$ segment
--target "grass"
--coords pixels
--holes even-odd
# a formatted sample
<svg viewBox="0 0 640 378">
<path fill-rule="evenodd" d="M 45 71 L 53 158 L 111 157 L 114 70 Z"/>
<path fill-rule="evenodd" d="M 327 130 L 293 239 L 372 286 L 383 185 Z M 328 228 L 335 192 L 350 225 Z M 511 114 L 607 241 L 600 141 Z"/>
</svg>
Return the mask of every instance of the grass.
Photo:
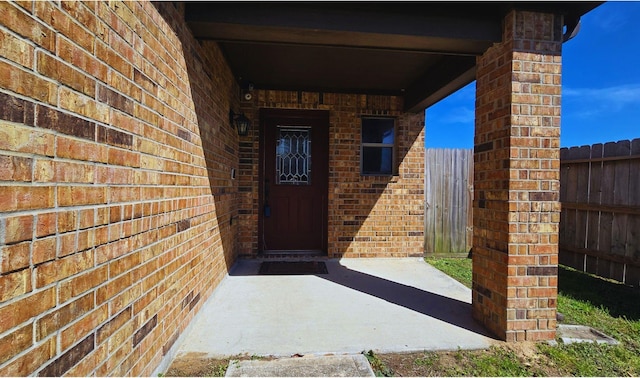
<svg viewBox="0 0 640 378">
<path fill-rule="evenodd" d="M 480 351 L 427 352 L 411 354 L 400 354 L 376 355 L 373 351 L 363 352 L 377 376 L 611 376 L 640 376 L 640 290 L 564 267 L 559 266 L 559 279 L 558 310 L 564 315 L 564 323 L 591 326 L 617 339 L 621 344 L 616 346 L 585 343 L 552 346 L 546 343 L 519 343 L 503 344 Z M 202 360 L 200 364 L 186 361 L 181 370 L 170 369 L 164 376 L 224 376 L 229 362 L 225 360 Z M 472 268 L 471 259 L 425 259 L 431 264 L 467 286 L 471 288 Z M 259 356 L 241 356 L 245 359 L 263 359 Z"/>
<path fill-rule="evenodd" d="M 559 276 L 558 311 L 564 315 L 564 323 L 587 325 L 602 331 L 618 340 L 621 344 L 616 346 L 587 343 L 552 346 L 545 343 L 537 344 L 537 355 L 530 361 L 525 361 L 511 350 L 503 347 L 494 347 L 487 351 L 479 352 L 470 352 L 458 351 L 455 357 L 462 363 L 448 370 L 440 370 L 444 375 L 483 376 L 513 376 L 544 375 L 583 376 L 640 376 L 640 290 L 565 267 L 559 266 Z M 425 259 L 429 263 L 465 285 L 471 288 L 471 259 Z M 430 356 L 431 365 L 437 364 L 437 360 Z"/>
<path fill-rule="evenodd" d="M 387 367 L 383 361 L 371 350 L 367 352 L 362 352 L 367 359 L 377 377 L 389 377 L 394 376 L 393 371 Z"/>
</svg>

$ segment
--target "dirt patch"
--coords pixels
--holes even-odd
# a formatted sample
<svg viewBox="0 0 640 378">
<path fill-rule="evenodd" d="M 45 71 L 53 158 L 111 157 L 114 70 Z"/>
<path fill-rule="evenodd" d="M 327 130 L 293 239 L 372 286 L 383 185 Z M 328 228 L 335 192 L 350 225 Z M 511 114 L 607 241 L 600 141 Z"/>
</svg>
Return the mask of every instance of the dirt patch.
<svg viewBox="0 0 640 378">
<path fill-rule="evenodd" d="M 551 364 L 549 359 L 538 351 L 535 343 L 524 342 L 520 343 L 500 343 L 487 350 L 463 351 L 464 350 L 430 352 L 381 354 L 377 356 L 384 364 L 392 376 L 470 376 L 487 375 L 487 371 L 493 376 L 562 376 L 562 372 Z"/>
<path fill-rule="evenodd" d="M 179 357 L 172 362 L 164 376 L 176 376 L 207 377 L 224 376 L 230 359 L 220 359 L 206 358 L 203 354 L 192 353 L 188 355 Z"/>
<path fill-rule="evenodd" d="M 484 375 L 507 376 L 559 376 L 566 375 L 554 365 L 552 361 L 538 350 L 536 343 L 528 342 L 518 343 L 499 343 L 488 350 L 464 351 L 465 350 L 429 352 L 376 354 L 374 357 L 378 375 L 406 376 L 471 376 Z M 175 359 L 164 376 L 224 376 L 230 360 L 263 359 L 272 359 L 253 356 L 236 356 L 225 359 L 213 359 L 197 354 L 189 354 Z"/>
<path fill-rule="evenodd" d="M 224 359 L 208 358 L 204 353 L 189 353 L 175 358 L 163 376 L 180 377 L 224 377 L 230 360 L 270 360 L 274 357 L 269 357 L 242 355 L 229 357 Z"/>
</svg>

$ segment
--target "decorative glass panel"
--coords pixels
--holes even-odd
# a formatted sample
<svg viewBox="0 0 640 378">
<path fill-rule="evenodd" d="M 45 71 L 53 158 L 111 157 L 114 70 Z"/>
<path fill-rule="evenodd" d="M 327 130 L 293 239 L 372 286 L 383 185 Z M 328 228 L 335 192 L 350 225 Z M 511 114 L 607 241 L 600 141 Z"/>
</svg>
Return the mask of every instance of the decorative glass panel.
<svg viewBox="0 0 640 378">
<path fill-rule="evenodd" d="M 278 139 L 276 147 L 276 178 L 277 184 L 300 185 L 310 185 L 311 163 L 311 148 L 310 129 L 302 127 L 298 128 L 286 127 L 278 127 Z"/>
</svg>

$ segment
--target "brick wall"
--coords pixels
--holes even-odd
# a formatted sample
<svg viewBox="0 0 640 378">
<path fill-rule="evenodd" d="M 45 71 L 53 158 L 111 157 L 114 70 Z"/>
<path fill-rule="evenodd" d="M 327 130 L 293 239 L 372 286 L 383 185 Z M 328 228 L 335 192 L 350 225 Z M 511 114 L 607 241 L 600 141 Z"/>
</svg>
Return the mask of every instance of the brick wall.
<svg viewBox="0 0 640 378">
<path fill-rule="evenodd" d="M 239 254 L 254 256 L 258 253 L 258 216 L 260 207 L 258 185 L 259 161 L 259 108 L 330 110 L 330 120 L 328 232 L 328 257 L 393 257 L 422 256 L 424 240 L 424 113 L 412 114 L 402 112 L 402 99 L 398 97 L 308 92 L 298 92 L 267 90 L 256 90 L 250 102 L 242 102 L 243 112 L 253 121 L 251 135 L 240 139 L 239 215 L 241 231 L 239 245 Z M 399 175 L 392 177 L 360 176 L 360 157 L 361 124 L 360 117 L 365 115 L 387 116 L 396 117 Z"/>
<path fill-rule="evenodd" d="M 513 11 L 504 19 L 503 43 L 495 45 L 477 60 L 477 82 L 474 171 L 473 315 L 500 337 L 508 341 L 554 339 L 556 320 L 559 202 L 559 155 L 562 17 L 549 14 Z"/>
<path fill-rule="evenodd" d="M 231 179 L 230 168 L 238 168 L 238 137 L 228 122 L 229 97 L 238 92 L 230 71 L 215 43 L 195 43 L 182 21 L 182 11 L 169 2 L 154 5 L 148 2 L 2 2 L 0 11 L 0 375 L 150 375 L 233 262 L 235 250 L 237 183 Z"/>
</svg>

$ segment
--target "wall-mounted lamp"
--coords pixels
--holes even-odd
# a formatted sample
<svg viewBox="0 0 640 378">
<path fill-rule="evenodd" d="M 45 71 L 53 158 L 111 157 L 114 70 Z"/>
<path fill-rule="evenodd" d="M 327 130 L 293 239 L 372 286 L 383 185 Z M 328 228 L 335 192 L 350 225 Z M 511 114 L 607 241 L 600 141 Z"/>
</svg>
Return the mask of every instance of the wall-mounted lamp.
<svg viewBox="0 0 640 378">
<path fill-rule="evenodd" d="M 244 136 L 248 135 L 250 123 L 250 120 L 243 114 L 237 114 L 230 110 L 229 115 L 230 124 L 235 126 L 237 130 L 239 136 Z"/>
</svg>

